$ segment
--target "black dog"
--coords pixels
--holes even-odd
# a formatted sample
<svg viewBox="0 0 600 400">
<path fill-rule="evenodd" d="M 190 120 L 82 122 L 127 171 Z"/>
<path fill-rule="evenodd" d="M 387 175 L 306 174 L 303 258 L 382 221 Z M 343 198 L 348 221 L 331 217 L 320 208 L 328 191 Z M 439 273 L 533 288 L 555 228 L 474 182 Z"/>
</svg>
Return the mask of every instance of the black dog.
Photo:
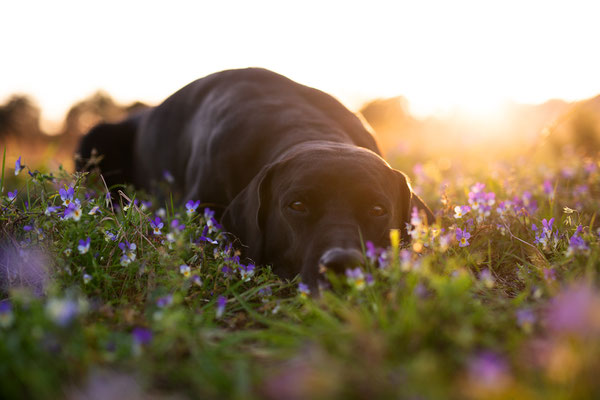
<svg viewBox="0 0 600 400">
<path fill-rule="evenodd" d="M 255 68 L 220 72 L 195 81 L 178 91 L 161 104 L 119 124 L 100 124 L 83 138 L 79 152 L 82 158 L 89 157 L 94 147 L 105 157 L 100 165 L 108 184 L 129 182 L 151 191 L 154 182 L 161 181 L 164 171 L 169 171 L 185 198 L 223 206 L 217 209 L 226 230 L 234 234 L 245 246 L 243 255 L 257 263 L 271 265 L 279 276 L 290 279 L 299 273 L 306 284 L 316 287 L 320 265 L 340 272 L 362 261 L 361 240 L 369 240 L 380 246 L 389 244 L 389 229 L 400 228 L 406 239 L 406 226 L 412 205 L 424 210 L 431 222 L 433 214 L 412 191 L 404 174 L 391 168 L 382 158 L 374 138 L 357 117 L 332 97 L 318 90 L 301 85 L 267 70 Z"/>
</svg>

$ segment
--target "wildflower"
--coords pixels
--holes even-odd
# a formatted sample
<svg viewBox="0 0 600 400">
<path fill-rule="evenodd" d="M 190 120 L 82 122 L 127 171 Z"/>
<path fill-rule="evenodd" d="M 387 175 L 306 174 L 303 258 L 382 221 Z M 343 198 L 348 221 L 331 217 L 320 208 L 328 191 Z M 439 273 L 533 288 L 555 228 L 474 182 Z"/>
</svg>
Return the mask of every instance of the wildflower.
<svg viewBox="0 0 600 400">
<path fill-rule="evenodd" d="M 11 326 L 13 322 L 14 318 L 12 310 L 12 303 L 8 300 L 2 300 L 0 303 L 0 327 L 7 328 Z"/>
<path fill-rule="evenodd" d="M 117 236 L 109 230 L 106 230 L 105 233 L 105 241 L 109 242 L 110 241 L 115 241 L 117 240 Z"/>
<path fill-rule="evenodd" d="M 206 222 L 206 226 L 208 227 L 208 232 L 210 233 L 214 233 L 219 231 L 222 227 L 214 218 L 210 217 Z"/>
<path fill-rule="evenodd" d="M 365 244 L 366 250 L 365 249 L 365 254 L 368 260 L 373 264 L 375 264 L 377 260 L 379 251 L 371 241 L 367 241 Z"/>
<path fill-rule="evenodd" d="M 134 243 L 130 243 L 126 240 L 124 244 L 122 241 L 119 245 L 123 253 L 121 259 L 121 266 L 125 266 L 134 261 L 135 261 L 136 257 L 136 253 L 135 252 L 136 248 L 136 244 Z"/>
<path fill-rule="evenodd" d="M 600 333 L 600 295 L 594 287 L 586 283 L 581 282 L 577 284 L 572 285 L 561 292 L 551 301 L 546 318 L 549 326 L 553 331 L 568 334 L 574 334 L 582 336 L 593 335 Z"/>
<path fill-rule="evenodd" d="M 92 276 L 86 273 L 84 273 L 83 276 L 83 280 L 84 284 L 88 284 L 92 279 Z"/>
<path fill-rule="evenodd" d="M 166 211 L 165 209 L 161 207 L 156 211 L 156 215 L 164 219 L 165 217 L 166 219 Z"/>
<path fill-rule="evenodd" d="M 25 168 L 25 165 L 22 165 L 21 160 L 21 156 L 16 160 L 15 165 L 15 170 L 14 174 L 15 176 L 19 175 L 21 171 Z"/>
<path fill-rule="evenodd" d="M 171 294 L 161 297 L 159 297 L 156 301 L 156 305 L 160 308 L 164 308 L 171 305 L 173 301 L 173 296 Z"/>
<path fill-rule="evenodd" d="M 460 228 L 456 228 L 456 238 L 459 242 L 459 247 L 464 247 L 469 246 L 469 244 L 468 240 L 471 236 L 470 233 L 465 230 L 461 230 Z"/>
<path fill-rule="evenodd" d="M 381 251 L 377 260 L 379 268 L 381 269 L 385 269 L 389 264 L 389 257 L 388 252 L 384 251 Z"/>
<path fill-rule="evenodd" d="M 63 252 L 67 257 L 71 255 L 72 251 L 72 249 L 70 248 L 66 248 Z"/>
<path fill-rule="evenodd" d="M 199 239 L 199 241 L 203 241 L 208 242 L 214 245 L 218 244 L 218 241 L 215 240 L 208 237 L 208 226 L 205 226 L 203 230 L 202 234 Z"/>
<path fill-rule="evenodd" d="M 201 287 L 203 282 L 202 282 L 201 278 L 197 275 L 193 275 L 191 279 L 194 284 Z"/>
<path fill-rule="evenodd" d="M 55 212 L 59 210 L 59 207 L 53 206 L 48 206 L 45 210 L 44 214 L 48 216 Z"/>
<path fill-rule="evenodd" d="M 555 281 L 556 279 L 556 274 L 554 269 L 548 268 L 544 268 L 542 269 L 543 275 L 545 280 L 550 282 L 551 281 Z"/>
<path fill-rule="evenodd" d="M 111 193 L 109 192 L 108 191 L 105 195 L 105 199 L 106 207 L 109 207 L 112 199 Z"/>
<path fill-rule="evenodd" d="M 471 385 L 486 390 L 500 390 L 507 386 L 509 382 L 508 367 L 505 361 L 501 357 L 494 353 L 490 352 L 484 352 L 479 354 L 470 361 L 468 371 L 469 381 Z"/>
<path fill-rule="evenodd" d="M 99 212 L 99 209 L 100 207 L 96 205 L 97 206 L 95 206 L 89 211 L 88 215 L 94 215 Z"/>
<path fill-rule="evenodd" d="M 507 212 L 511 209 L 512 203 L 510 200 L 505 200 L 507 201 L 502 201 L 498 203 L 498 207 L 497 207 L 496 211 L 501 217 L 505 216 Z"/>
<path fill-rule="evenodd" d="M 248 264 L 247 266 L 241 265 L 240 264 L 240 269 L 239 269 L 242 281 L 246 282 L 250 281 L 251 277 L 254 275 L 255 269 L 255 265 L 253 264 Z"/>
<path fill-rule="evenodd" d="M 589 249 L 589 247 L 582 237 L 580 235 L 583 229 L 582 225 L 578 225 L 575 232 L 569 240 L 569 246 L 565 255 L 569 256 L 576 253 L 586 253 Z"/>
<path fill-rule="evenodd" d="M 227 299 L 223 296 L 219 296 L 217 300 L 217 307 L 216 314 L 216 318 L 221 318 L 225 310 L 226 305 L 227 303 Z"/>
<path fill-rule="evenodd" d="M 136 199 L 133 200 L 128 203 L 128 204 L 123 207 L 123 211 L 125 212 L 129 210 L 132 206 L 137 206 L 138 202 L 138 200 Z"/>
<path fill-rule="evenodd" d="M 367 273 L 366 275 L 365 273 L 365 282 L 368 287 L 373 286 L 375 282 L 374 283 L 374 279 L 371 273 Z"/>
<path fill-rule="evenodd" d="M 553 199 L 554 197 L 554 188 L 552 183 L 550 180 L 546 179 L 543 184 L 543 190 L 545 194 L 550 198 L 548 199 Z"/>
<path fill-rule="evenodd" d="M 409 250 L 403 249 L 400 253 L 400 269 L 405 272 L 410 270 L 412 266 L 412 254 Z"/>
<path fill-rule="evenodd" d="M 525 331 L 530 332 L 532 328 L 536 321 L 536 317 L 532 310 L 528 309 L 519 309 L 516 313 L 517 322 L 519 326 L 523 328 Z"/>
<path fill-rule="evenodd" d="M 309 289 L 308 285 L 304 284 L 305 283 L 300 282 L 298 286 L 299 295 L 303 298 L 307 298 L 310 293 L 310 289 Z"/>
<path fill-rule="evenodd" d="M 198 199 L 197 201 L 189 200 L 185 205 L 185 206 L 187 210 L 186 212 L 189 217 L 191 217 L 195 213 L 197 209 L 200 204 L 200 202 Z"/>
<path fill-rule="evenodd" d="M 23 228 L 24 231 L 29 232 L 33 230 L 33 226 L 31 225 L 24 225 Z"/>
<path fill-rule="evenodd" d="M 74 301 L 69 299 L 63 299 L 53 298 L 47 301 L 46 308 L 46 314 L 57 324 L 61 326 L 65 326 L 69 324 L 76 317 L 79 312 L 78 304 Z"/>
<path fill-rule="evenodd" d="M 85 241 L 81 239 L 79 241 L 78 250 L 80 254 L 84 254 L 88 252 L 90 247 L 90 237 L 87 237 L 87 239 Z"/>
<path fill-rule="evenodd" d="M 66 208 L 63 215 L 63 219 L 72 219 L 75 221 L 79 221 L 81 217 L 82 213 L 81 206 L 79 200 L 76 199 L 75 201 L 70 203 Z"/>
<path fill-rule="evenodd" d="M 74 195 L 74 191 L 73 187 L 68 187 L 67 191 L 63 188 L 59 189 L 59 193 L 63 202 L 63 206 L 67 207 L 72 203 Z"/>
<path fill-rule="evenodd" d="M 8 192 L 8 200 L 12 202 L 12 201 L 16 199 L 18 191 L 16 189 L 12 192 Z"/>
<path fill-rule="evenodd" d="M 179 232 L 183 231 L 185 229 L 185 225 L 182 223 L 180 223 L 178 219 L 173 219 L 171 223 L 171 227 L 176 231 Z"/>
<path fill-rule="evenodd" d="M 184 277 L 189 278 L 191 274 L 191 270 L 190 266 L 183 264 L 184 265 L 180 265 L 179 270 L 180 268 L 180 272 Z"/>
<path fill-rule="evenodd" d="M 132 338 L 134 342 L 135 343 L 139 345 L 145 345 L 151 342 L 153 335 L 151 330 L 141 327 L 137 327 L 133 329 L 132 334 Z"/>
<path fill-rule="evenodd" d="M 170 184 L 174 183 L 175 180 L 172 174 L 168 170 L 164 170 L 163 173 L 163 178 Z"/>
<path fill-rule="evenodd" d="M 346 269 L 345 272 L 347 278 L 347 282 L 354 287 L 359 290 L 363 290 L 366 285 L 365 277 L 360 267 L 356 267 L 355 269 Z"/>
<path fill-rule="evenodd" d="M 258 295 L 262 297 L 267 297 L 272 295 L 272 290 L 270 286 L 265 286 L 267 287 L 262 288 L 258 291 Z"/>
<path fill-rule="evenodd" d="M 152 202 L 150 201 L 143 201 L 142 200 L 140 209 L 141 211 L 145 211 L 147 210 L 152 206 Z"/>
<path fill-rule="evenodd" d="M 468 206 L 456 206 L 454 209 L 455 212 L 454 217 L 454 218 L 458 219 L 462 218 L 465 214 L 469 212 L 472 209 Z"/>
<path fill-rule="evenodd" d="M 156 235 L 160 235 L 161 233 L 161 229 L 163 228 L 164 224 L 158 216 L 154 218 L 156 219 L 150 221 L 150 224 L 153 229 L 153 234 Z"/>
<path fill-rule="evenodd" d="M 494 286 L 495 281 L 490 271 L 486 268 L 480 272 L 480 276 L 479 277 L 480 281 L 484 284 L 484 286 L 490 289 Z"/>
</svg>

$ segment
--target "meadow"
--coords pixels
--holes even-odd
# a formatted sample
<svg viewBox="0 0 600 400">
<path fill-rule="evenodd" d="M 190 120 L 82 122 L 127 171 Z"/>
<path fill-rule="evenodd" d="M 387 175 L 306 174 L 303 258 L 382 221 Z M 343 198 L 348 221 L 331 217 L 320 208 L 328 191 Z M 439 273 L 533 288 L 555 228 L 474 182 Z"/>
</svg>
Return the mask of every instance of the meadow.
<svg viewBox="0 0 600 400">
<path fill-rule="evenodd" d="M 0 197 L 0 280 L 3 284 L 0 305 L 0 397 L 5 399 L 104 398 L 117 395 L 123 398 L 332 399 L 585 399 L 600 398 L 600 233 L 597 216 L 600 205 L 600 160 L 565 151 L 562 155 L 520 154 L 503 160 L 487 158 L 484 152 L 447 161 L 398 159 L 391 163 L 409 173 L 414 187 L 438 214 L 437 222 L 429 227 L 418 213 L 411 215 L 411 245 L 400 246 L 398 232 L 390 231 L 391 247 L 380 250 L 365 242 L 366 265 L 340 276 L 328 275 L 329 285 L 316 297 L 299 281 L 280 281 L 267 266 L 246 265 L 201 199 L 182 205 L 169 194 L 168 175 L 164 183 L 166 200 L 155 199 L 128 187 L 114 188 L 111 197 L 98 177 L 30 165 L 25 157 L 14 163 L 2 160 L 2 190 Z"/>
</svg>

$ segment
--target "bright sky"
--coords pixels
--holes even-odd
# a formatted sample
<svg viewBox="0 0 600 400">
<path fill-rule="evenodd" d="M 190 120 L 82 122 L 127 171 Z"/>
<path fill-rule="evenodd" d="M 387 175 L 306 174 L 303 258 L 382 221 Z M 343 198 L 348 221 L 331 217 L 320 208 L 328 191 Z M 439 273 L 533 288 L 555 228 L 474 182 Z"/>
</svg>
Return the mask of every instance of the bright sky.
<svg viewBox="0 0 600 400">
<path fill-rule="evenodd" d="M 0 102 L 15 92 L 32 94 L 42 108 L 44 118 L 60 119 L 71 104 L 102 88 L 122 102 L 138 100 L 157 103 L 188 82 L 218 70 L 250 66 L 267 67 L 298 81 L 331 93 L 355 110 L 369 98 L 403 95 L 409 99 L 413 111 L 421 115 L 458 109 L 476 112 L 487 112 L 507 100 L 522 102 L 541 102 L 549 98 L 580 99 L 600 94 L 600 61 L 598 25 L 600 1 L 550 1 L 506 0 L 498 1 L 424 0 L 402 1 L 251 0 L 235 1 L 189 1 L 113 0 L 39 1 L 16 0 L 0 2 Z"/>
</svg>

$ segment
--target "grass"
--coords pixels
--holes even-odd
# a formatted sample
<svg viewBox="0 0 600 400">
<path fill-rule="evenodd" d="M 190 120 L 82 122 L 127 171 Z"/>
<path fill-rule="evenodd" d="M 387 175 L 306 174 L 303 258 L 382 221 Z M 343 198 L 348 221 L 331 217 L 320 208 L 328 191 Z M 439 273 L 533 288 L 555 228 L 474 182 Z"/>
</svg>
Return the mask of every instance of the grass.
<svg viewBox="0 0 600 400">
<path fill-rule="evenodd" d="M 265 266 L 258 267 L 244 280 L 240 272 L 245 269 L 220 229 L 207 230 L 211 217 L 200 209 L 190 215 L 171 198 L 163 204 L 129 188 L 119 188 L 119 195 L 107 202 L 104 187 L 96 178 L 59 170 L 52 173 L 24 169 L 16 178 L 10 165 L 2 162 L 3 191 L 0 198 L 0 279 L 3 284 L 0 311 L 0 398 L 106 397 L 124 390 L 160 397 L 250 399 L 255 398 L 316 399 L 320 398 L 497 399 L 584 399 L 600 397 L 600 292 L 599 288 L 600 252 L 596 218 L 600 203 L 600 169 L 597 161 L 571 158 L 546 164 L 521 160 L 514 164 L 462 165 L 443 170 L 430 163 L 415 169 L 413 184 L 439 213 L 438 224 L 425 226 L 413 215 L 413 242 L 409 248 L 379 250 L 354 278 L 329 275 L 330 286 L 318 299 L 303 295 L 298 282 L 281 281 Z M 59 189 L 73 189 L 72 214 L 67 218 Z M 156 236 L 149 221 L 158 215 L 164 225 Z M 469 232 L 468 245 L 460 246 L 456 229 Z M 455 206 L 471 206 L 462 218 L 455 218 Z M 126 243 L 135 244 L 135 259 L 124 251 Z M 182 274 L 181 264 L 190 266 L 189 277 Z M 552 230 L 542 227 L 553 217 Z M 89 238 L 89 250 L 79 248 Z M 7 195 L 17 189 L 15 200 Z"/>
</svg>

